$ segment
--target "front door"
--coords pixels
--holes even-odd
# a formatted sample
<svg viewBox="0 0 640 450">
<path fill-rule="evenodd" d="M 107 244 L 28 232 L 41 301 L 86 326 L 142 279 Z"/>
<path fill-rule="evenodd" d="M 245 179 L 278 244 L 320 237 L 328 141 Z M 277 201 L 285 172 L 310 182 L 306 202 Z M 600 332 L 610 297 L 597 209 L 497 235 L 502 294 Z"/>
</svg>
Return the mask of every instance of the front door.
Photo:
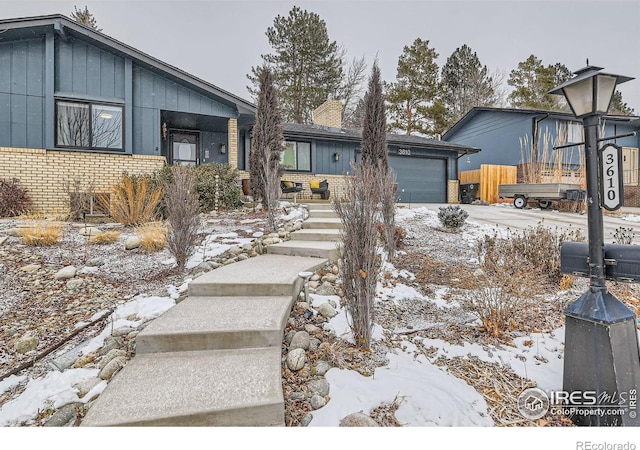
<svg viewBox="0 0 640 450">
<path fill-rule="evenodd" d="M 194 166 L 199 164 L 199 133 L 195 132 L 179 131 L 172 131 L 170 137 L 170 149 L 171 159 L 173 164 L 188 165 Z"/>
</svg>

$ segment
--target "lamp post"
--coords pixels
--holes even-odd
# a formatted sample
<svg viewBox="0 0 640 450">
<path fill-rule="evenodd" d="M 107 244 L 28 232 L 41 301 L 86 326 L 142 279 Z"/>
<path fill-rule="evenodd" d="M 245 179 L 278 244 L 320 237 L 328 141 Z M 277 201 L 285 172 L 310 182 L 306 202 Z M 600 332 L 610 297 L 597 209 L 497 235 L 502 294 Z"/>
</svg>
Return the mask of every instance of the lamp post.
<svg viewBox="0 0 640 450">
<path fill-rule="evenodd" d="M 585 139 L 585 153 L 587 193 L 589 268 L 590 286 L 587 292 L 566 308 L 565 347 L 563 390 L 570 407 L 575 407 L 578 412 L 571 417 L 574 423 L 581 425 L 640 425 L 640 420 L 637 416 L 635 396 L 640 388 L 640 354 L 635 322 L 635 314 L 606 289 L 602 204 L 599 186 L 601 179 L 599 169 L 601 163 L 598 145 L 598 130 L 601 116 L 606 114 L 616 86 L 633 78 L 601 72 L 602 67 L 588 66 L 574 73 L 575 77 L 554 89 L 549 93 L 564 95 L 576 117 L 583 120 Z M 604 415 L 592 414 L 600 406 Z"/>
</svg>

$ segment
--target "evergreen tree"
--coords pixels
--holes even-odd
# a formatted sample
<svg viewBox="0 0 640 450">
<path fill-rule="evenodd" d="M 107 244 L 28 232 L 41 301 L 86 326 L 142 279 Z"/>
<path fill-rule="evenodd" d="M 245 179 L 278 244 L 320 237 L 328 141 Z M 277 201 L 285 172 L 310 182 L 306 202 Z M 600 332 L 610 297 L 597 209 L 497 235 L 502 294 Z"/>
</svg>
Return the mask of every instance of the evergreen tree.
<svg viewBox="0 0 640 450">
<path fill-rule="evenodd" d="M 277 204 L 279 189 L 279 181 L 282 171 L 280 159 L 284 140 L 283 133 L 282 116 L 279 108 L 277 94 L 275 89 L 271 72 L 267 67 L 262 67 L 259 74 L 260 85 L 255 122 L 253 130 L 250 153 L 250 178 L 251 188 L 254 198 L 262 200 L 263 207 L 269 210 L 269 219 L 271 228 L 277 231 L 277 224 L 275 218 L 274 210 Z"/>
<path fill-rule="evenodd" d="M 84 9 L 79 10 L 75 5 L 74 7 L 74 11 L 71 15 L 72 19 L 81 24 L 93 29 L 98 32 L 102 32 L 102 28 L 98 28 L 96 20 L 92 13 L 91 14 L 85 4 Z"/>
<path fill-rule="evenodd" d="M 386 97 L 389 108 L 389 117 L 391 121 L 389 125 L 391 130 L 404 132 L 408 135 L 415 133 L 430 135 L 435 134 L 431 108 L 438 92 L 438 66 L 436 62 L 438 54 L 434 49 L 429 47 L 429 41 L 417 38 L 411 46 L 405 46 L 398 62 L 396 81 L 386 85 Z"/>
<path fill-rule="evenodd" d="M 620 91 L 616 90 L 612 98 L 608 113 L 614 115 L 634 115 L 634 109 L 628 106 L 627 103 L 623 102 L 622 95 Z"/>
<path fill-rule="evenodd" d="M 493 80 L 489 73 L 486 65 L 482 66 L 476 53 L 472 51 L 470 47 L 465 44 L 455 50 L 447 60 L 442 69 L 441 76 L 440 93 L 443 105 L 446 112 L 445 123 L 446 128 L 456 122 L 475 106 L 493 106 L 497 101 Z"/>
<path fill-rule="evenodd" d="M 343 63 L 337 42 L 329 40 L 326 24 L 316 13 L 305 11 L 294 5 L 287 17 L 278 15 L 274 20 L 273 26 L 267 29 L 266 34 L 273 53 L 262 55 L 263 64 L 271 69 L 274 85 L 277 90 L 285 120 L 300 123 L 307 123 L 311 121 L 311 112 L 328 98 L 335 95 L 343 80 Z M 257 92 L 256 87 L 259 83 L 260 67 L 253 67 L 248 77 L 254 86 L 247 88 L 254 96 Z"/>
<path fill-rule="evenodd" d="M 380 167 L 386 173 L 388 166 L 388 155 L 386 137 L 387 130 L 386 113 L 380 70 L 376 62 L 374 63 L 371 76 L 369 80 L 368 89 L 364 99 L 365 106 L 362 136 L 362 163 L 376 165 Z"/>
<path fill-rule="evenodd" d="M 552 65 L 544 66 L 541 60 L 531 54 L 526 60 L 519 63 L 517 69 L 512 70 L 507 83 L 514 88 L 509 96 L 509 100 L 512 106 L 516 108 L 523 108 L 551 110 L 567 110 L 567 105 L 562 96 L 548 94 L 550 90 L 566 81 L 572 77 L 572 73 L 565 65 L 558 63 Z"/>
</svg>

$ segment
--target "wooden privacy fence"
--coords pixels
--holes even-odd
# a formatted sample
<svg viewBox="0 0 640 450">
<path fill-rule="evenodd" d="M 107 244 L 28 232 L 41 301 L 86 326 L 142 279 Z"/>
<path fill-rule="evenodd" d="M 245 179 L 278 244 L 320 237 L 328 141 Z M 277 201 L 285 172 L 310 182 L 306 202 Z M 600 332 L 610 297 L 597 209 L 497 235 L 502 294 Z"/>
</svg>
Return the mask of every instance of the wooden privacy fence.
<svg viewBox="0 0 640 450">
<path fill-rule="evenodd" d="M 517 166 L 491 165 L 482 164 L 480 169 L 459 172 L 459 178 L 460 184 L 471 183 L 479 183 L 480 187 L 478 191 L 478 197 L 482 200 L 486 201 L 490 203 L 495 203 L 501 201 L 498 197 L 498 184 L 513 184 L 517 183 Z"/>
</svg>

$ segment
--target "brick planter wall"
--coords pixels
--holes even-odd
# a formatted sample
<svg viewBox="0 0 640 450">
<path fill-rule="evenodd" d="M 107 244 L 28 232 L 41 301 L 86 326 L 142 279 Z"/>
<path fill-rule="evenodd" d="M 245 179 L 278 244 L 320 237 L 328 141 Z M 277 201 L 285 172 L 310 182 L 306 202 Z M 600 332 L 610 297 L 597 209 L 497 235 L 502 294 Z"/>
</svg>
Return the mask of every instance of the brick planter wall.
<svg viewBox="0 0 640 450">
<path fill-rule="evenodd" d="M 165 158 L 160 156 L 128 155 L 113 153 L 100 153 L 0 147 L 0 177 L 4 179 L 18 179 L 23 187 L 26 187 L 33 202 L 33 212 L 48 214 L 64 214 L 68 212 L 69 206 L 68 186 L 78 180 L 82 189 L 87 189 L 92 185 L 94 193 L 105 193 L 110 191 L 111 186 L 117 182 L 125 171 L 131 174 L 146 174 L 160 168 L 165 164 Z"/>
</svg>

